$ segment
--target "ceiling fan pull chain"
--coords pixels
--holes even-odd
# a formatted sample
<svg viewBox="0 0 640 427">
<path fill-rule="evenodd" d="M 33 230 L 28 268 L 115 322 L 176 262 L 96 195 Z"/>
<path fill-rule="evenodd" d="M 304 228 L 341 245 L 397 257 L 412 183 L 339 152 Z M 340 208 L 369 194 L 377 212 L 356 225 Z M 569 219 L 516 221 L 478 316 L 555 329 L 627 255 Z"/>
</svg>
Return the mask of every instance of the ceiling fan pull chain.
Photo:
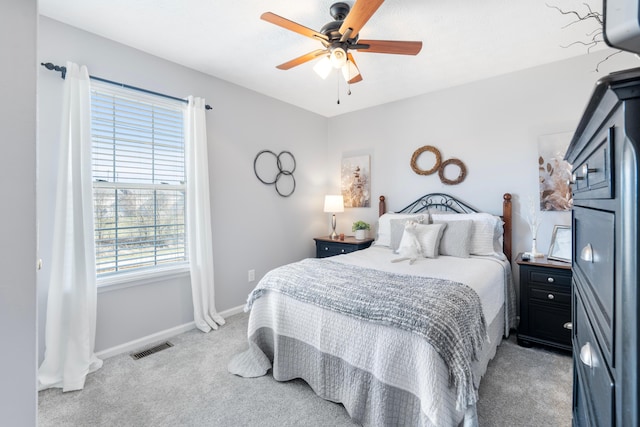
<svg viewBox="0 0 640 427">
<path fill-rule="evenodd" d="M 338 72 L 336 72 L 337 80 L 337 103 L 339 106 L 340 102 L 340 76 Z"/>
</svg>

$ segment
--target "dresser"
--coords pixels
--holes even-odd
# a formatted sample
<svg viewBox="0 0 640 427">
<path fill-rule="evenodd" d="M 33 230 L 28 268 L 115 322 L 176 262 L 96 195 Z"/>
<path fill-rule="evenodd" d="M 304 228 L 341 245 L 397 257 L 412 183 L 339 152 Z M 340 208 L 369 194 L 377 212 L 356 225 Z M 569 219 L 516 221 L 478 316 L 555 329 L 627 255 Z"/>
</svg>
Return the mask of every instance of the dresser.
<svg viewBox="0 0 640 427">
<path fill-rule="evenodd" d="M 523 260 L 521 253 L 516 259 L 520 272 L 520 321 L 517 332 L 517 340 L 520 345 L 529 346 L 535 343 L 571 351 L 572 312 L 571 307 L 571 287 L 572 277 L 570 264 L 549 260 L 545 257 Z"/>
<path fill-rule="evenodd" d="M 356 239 L 352 236 L 345 236 L 343 240 L 333 240 L 329 236 L 325 237 L 320 237 L 314 238 L 316 245 L 316 257 L 321 258 L 333 256 L 352 252 L 370 247 L 374 240 L 373 238 L 368 238 L 360 240 Z"/>
<path fill-rule="evenodd" d="M 573 402 L 573 426 L 638 426 L 638 369 L 640 349 L 638 343 L 638 261 L 638 186 L 640 130 L 640 68 L 611 74 L 599 80 L 567 151 L 566 160 L 573 165 L 573 194 L 574 206 L 572 215 L 573 231 L 573 329 L 572 333 L 574 366 Z"/>
</svg>

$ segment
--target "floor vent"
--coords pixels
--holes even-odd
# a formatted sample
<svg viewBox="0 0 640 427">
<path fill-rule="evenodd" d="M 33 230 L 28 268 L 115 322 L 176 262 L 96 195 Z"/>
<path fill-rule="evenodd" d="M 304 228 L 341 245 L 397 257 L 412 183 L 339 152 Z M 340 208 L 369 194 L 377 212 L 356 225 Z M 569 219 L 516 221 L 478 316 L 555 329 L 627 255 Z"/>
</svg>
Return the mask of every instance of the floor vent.
<svg viewBox="0 0 640 427">
<path fill-rule="evenodd" d="M 131 354 L 131 356 L 134 360 L 138 360 L 142 358 L 146 357 L 150 355 L 166 349 L 174 346 L 173 345 L 173 344 L 167 341 L 167 342 L 162 343 L 153 347 Z"/>
</svg>

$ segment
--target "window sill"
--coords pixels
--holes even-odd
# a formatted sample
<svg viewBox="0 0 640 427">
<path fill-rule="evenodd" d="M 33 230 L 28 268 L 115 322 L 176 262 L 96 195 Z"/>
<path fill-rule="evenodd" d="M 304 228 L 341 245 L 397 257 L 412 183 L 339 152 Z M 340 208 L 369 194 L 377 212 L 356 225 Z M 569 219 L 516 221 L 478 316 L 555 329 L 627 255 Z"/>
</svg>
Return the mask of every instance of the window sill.
<svg viewBox="0 0 640 427">
<path fill-rule="evenodd" d="M 188 277 L 190 273 L 189 264 L 180 264 L 182 265 L 165 268 L 149 270 L 148 271 L 114 274 L 114 275 L 97 279 L 97 289 L 98 293 L 102 293 L 142 285 L 150 284 L 156 282 L 182 277 Z"/>
</svg>

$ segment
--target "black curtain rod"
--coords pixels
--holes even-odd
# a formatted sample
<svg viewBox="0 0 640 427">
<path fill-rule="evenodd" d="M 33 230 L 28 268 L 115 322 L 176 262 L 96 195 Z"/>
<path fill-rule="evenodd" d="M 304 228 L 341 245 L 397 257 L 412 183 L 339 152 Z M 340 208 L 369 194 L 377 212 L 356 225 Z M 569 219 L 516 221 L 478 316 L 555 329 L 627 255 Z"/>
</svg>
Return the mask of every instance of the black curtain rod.
<svg viewBox="0 0 640 427">
<path fill-rule="evenodd" d="M 91 79 L 118 86 L 125 88 L 134 90 L 170 99 L 186 103 L 188 103 L 187 100 L 156 92 L 133 86 L 122 83 L 116 82 L 98 77 L 90 76 Z M 66 67 L 62 66 L 55 65 L 49 62 L 50 63 L 42 63 L 40 64 L 49 70 L 57 71 L 61 73 L 61 78 L 65 80 L 66 74 Z M 205 110 L 212 110 L 212 107 L 209 105 L 205 105 Z"/>
</svg>

